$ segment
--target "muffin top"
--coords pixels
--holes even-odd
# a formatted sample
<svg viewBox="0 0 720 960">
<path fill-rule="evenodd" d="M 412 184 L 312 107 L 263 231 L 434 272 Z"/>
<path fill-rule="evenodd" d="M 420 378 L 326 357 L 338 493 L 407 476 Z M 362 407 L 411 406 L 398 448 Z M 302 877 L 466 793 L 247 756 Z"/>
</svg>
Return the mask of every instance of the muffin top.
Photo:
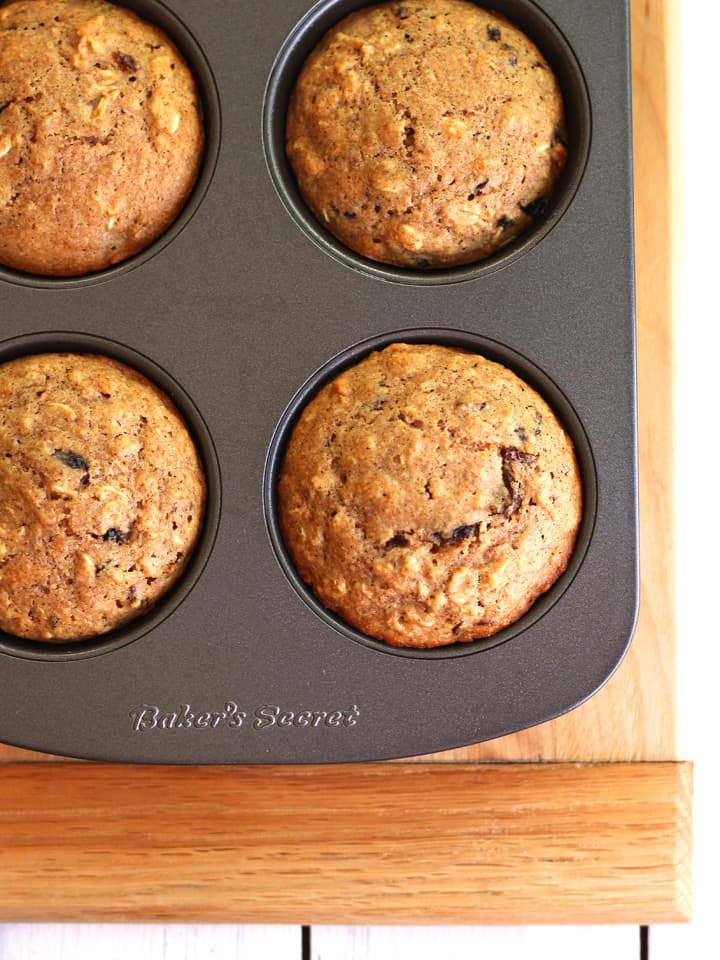
<svg viewBox="0 0 720 960">
<path fill-rule="evenodd" d="M 574 546 L 582 509 L 581 483 L 572 444 L 545 401 L 511 371 L 478 355 L 436 345 L 395 344 L 341 373 L 309 402 L 293 430 L 279 478 L 278 499 L 282 535 L 298 571 L 322 603 L 365 634 L 398 646 L 434 647 L 488 637 L 519 618 L 565 569 Z"/>
<path fill-rule="evenodd" d="M 46 641 L 70 641 L 96 636 L 125 624 L 146 611 L 179 577 L 197 540 L 203 517 L 205 490 L 203 471 L 187 428 L 169 399 L 139 373 L 110 359 L 95 355 L 47 354 L 20 358 L 0 367 L 0 629 L 23 638 Z"/>
<path fill-rule="evenodd" d="M 356 10 L 329 31 L 305 63 L 292 94 L 287 121 L 287 153 L 304 198 L 321 223 L 350 248 L 374 260 L 411 268 L 441 268 L 477 261 L 501 249 L 544 214 L 566 156 L 562 98 L 551 69 L 536 46 L 506 19 L 464 0 L 406 0 Z"/>
<path fill-rule="evenodd" d="M 177 49 L 162 31 L 128 11 L 101 0 L 19 0 L 0 7 L 0 263 L 19 270 L 45 275 L 70 276 L 93 272 L 126 259 L 154 241 L 176 219 L 195 182 L 204 147 L 201 107 L 193 78 Z"/>
</svg>

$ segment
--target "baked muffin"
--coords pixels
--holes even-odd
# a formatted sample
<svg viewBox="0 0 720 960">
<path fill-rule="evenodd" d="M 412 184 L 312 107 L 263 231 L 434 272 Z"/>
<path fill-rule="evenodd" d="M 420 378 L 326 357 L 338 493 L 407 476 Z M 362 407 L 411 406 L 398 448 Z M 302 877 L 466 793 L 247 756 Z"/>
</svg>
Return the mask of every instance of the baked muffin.
<svg viewBox="0 0 720 960">
<path fill-rule="evenodd" d="M 299 573 L 322 603 L 364 634 L 397 646 L 429 648 L 488 637 L 517 620 L 564 571 L 572 552 L 582 511 L 581 482 L 571 442 L 542 398 L 509 370 L 478 355 L 436 345 L 394 344 L 341 373 L 309 402 L 293 430 L 281 469 L 278 487 L 279 516 L 284 540 Z"/>
<path fill-rule="evenodd" d="M 537 47 L 506 19 L 464 0 L 408 0 L 367 7 L 352 13 L 326 34 L 304 65 L 292 94 L 287 121 L 287 153 L 302 195 L 321 223 L 348 247 L 371 259 L 410 268 L 444 268 L 484 259 L 517 238 L 535 219 L 543 217 L 566 158 L 562 97 L 552 71 Z"/>
<path fill-rule="evenodd" d="M 177 49 L 162 31 L 128 11 L 100 0 L 20 0 L 0 6 L 0 264 L 41 275 L 72 276 L 98 271 L 136 254 L 163 233 L 179 214 L 195 183 L 204 148 L 201 107 L 193 78 Z"/>
<path fill-rule="evenodd" d="M 104 356 L 48 354 L 20 358 L 0 367 L 0 630 L 24 638 L 43 641 L 73 641 L 97 636 L 125 624 L 147 611 L 180 576 L 196 543 L 203 519 L 205 484 L 203 470 L 188 430 L 170 400 L 139 373 Z"/>
</svg>

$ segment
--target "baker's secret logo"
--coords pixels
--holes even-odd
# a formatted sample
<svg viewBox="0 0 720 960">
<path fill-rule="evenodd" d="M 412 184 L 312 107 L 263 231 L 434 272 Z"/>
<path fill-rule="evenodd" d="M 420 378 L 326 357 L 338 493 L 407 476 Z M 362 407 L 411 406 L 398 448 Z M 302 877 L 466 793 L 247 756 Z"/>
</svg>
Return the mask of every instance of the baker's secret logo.
<svg viewBox="0 0 720 960">
<path fill-rule="evenodd" d="M 221 728 L 261 731 L 277 728 L 292 729 L 333 728 L 343 727 L 351 728 L 357 725 L 360 715 L 359 707 L 353 704 L 349 709 L 335 710 L 289 710 L 273 704 L 263 704 L 251 712 L 241 710 L 235 701 L 227 701 L 222 710 L 196 711 L 188 702 L 169 710 L 155 704 L 141 704 L 133 707 L 129 712 L 133 731 L 140 733 L 152 731 L 203 729 L 211 730 Z"/>
</svg>

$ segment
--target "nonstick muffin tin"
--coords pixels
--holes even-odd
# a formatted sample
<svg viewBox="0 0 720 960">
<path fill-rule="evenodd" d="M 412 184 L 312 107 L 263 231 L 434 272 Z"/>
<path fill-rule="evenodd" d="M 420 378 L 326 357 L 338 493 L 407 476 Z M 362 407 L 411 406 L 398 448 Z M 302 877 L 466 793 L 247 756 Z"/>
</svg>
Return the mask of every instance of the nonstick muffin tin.
<svg viewBox="0 0 720 960">
<path fill-rule="evenodd" d="M 326 762 L 382 759 L 443 750 L 507 734 L 557 716 L 591 696 L 614 672 L 630 642 L 637 609 L 636 431 L 628 10 L 623 1 L 497 0 L 490 5 L 525 30 L 548 58 L 563 88 L 568 118 L 569 163 L 547 219 L 513 245 L 484 263 L 436 272 L 410 271 L 370 262 L 345 249 L 312 218 L 299 197 L 283 154 L 284 112 L 292 82 L 305 56 L 329 26 L 363 3 L 352 0 L 242 2 L 129 0 L 124 4 L 161 25 L 182 49 L 198 77 L 206 111 L 207 153 L 199 183 L 179 221 L 153 246 L 132 260 L 96 275 L 74 279 L 37 278 L 0 268 L 0 362 L 35 351 L 101 352 L 133 365 L 170 394 L 193 430 L 208 476 L 208 512 L 200 545 L 180 584 L 145 617 L 107 637 L 70 645 L 35 644 L 0 634 L 0 738 L 14 745 L 92 759 L 156 763 Z M 304 400 L 342 367 L 393 341 L 437 342 L 477 351 L 513 369 L 548 400 L 575 442 L 585 490 L 584 516 L 575 553 L 565 574 L 520 621 L 488 640 L 427 651 L 398 650 L 363 636 L 320 607 L 298 578 L 278 532 L 274 487 L 284 443 Z"/>
</svg>

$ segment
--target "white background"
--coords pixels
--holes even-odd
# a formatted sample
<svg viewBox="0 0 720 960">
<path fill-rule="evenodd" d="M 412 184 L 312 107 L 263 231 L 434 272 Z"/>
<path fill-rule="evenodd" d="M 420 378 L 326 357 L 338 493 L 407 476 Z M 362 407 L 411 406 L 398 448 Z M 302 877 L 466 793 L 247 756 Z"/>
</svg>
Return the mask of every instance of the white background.
<svg viewBox="0 0 720 960">
<path fill-rule="evenodd" d="M 651 959 L 720 957 L 720 929 L 717 924 L 717 865 L 720 859 L 718 750 L 717 746 L 720 656 L 720 625 L 712 609 L 712 598 L 720 596 L 718 548 L 720 523 L 712 508 L 714 482 L 707 477 L 719 458 L 710 427 L 716 407 L 712 388 L 720 383 L 719 349 L 720 301 L 718 297 L 719 265 L 717 261 L 720 193 L 707 186 L 707 176 L 720 146 L 718 127 L 709 117 L 718 115 L 709 98 L 719 92 L 711 58 L 698 54 L 697 38 L 715 34 L 720 28 L 719 6 L 699 0 L 682 0 L 682 151 L 684 166 L 679 184 L 684 190 L 684 260 L 678 292 L 675 320 L 677 374 L 675 421 L 678 651 L 679 663 L 679 755 L 695 761 L 695 864 L 694 923 L 688 928 L 666 928 L 651 931 Z"/>
<path fill-rule="evenodd" d="M 720 698 L 718 689 L 720 632 L 718 623 L 720 530 L 716 492 L 720 426 L 715 392 L 720 386 L 720 265 L 718 261 L 720 208 L 717 170 L 720 154 L 716 37 L 720 36 L 719 5 L 701 0 L 682 0 L 682 55 L 684 175 L 679 169 L 668 188 L 684 190 L 684 261 L 677 290 L 676 323 L 676 478 L 677 594 L 679 677 L 679 757 L 695 761 L 695 919 L 691 925 L 650 928 L 649 945 L 650 960 L 670 960 L 720 957 L 720 938 L 715 921 L 720 847 L 716 813 L 720 797 L 714 771 L 717 760 L 716 736 Z M 184 960 L 221 957 L 225 960 L 302 960 L 301 930 L 297 927 L 197 926 L 179 925 L 135 926 L 0 924 L 0 960 L 90 960 L 132 957 L 138 960 Z M 559 959 L 640 958 L 638 927 L 582 928 L 313 928 L 310 955 L 315 960 L 385 960 L 406 951 L 415 960 L 433 960 L 442 955 L 452 958 Z"/>
</svg>

